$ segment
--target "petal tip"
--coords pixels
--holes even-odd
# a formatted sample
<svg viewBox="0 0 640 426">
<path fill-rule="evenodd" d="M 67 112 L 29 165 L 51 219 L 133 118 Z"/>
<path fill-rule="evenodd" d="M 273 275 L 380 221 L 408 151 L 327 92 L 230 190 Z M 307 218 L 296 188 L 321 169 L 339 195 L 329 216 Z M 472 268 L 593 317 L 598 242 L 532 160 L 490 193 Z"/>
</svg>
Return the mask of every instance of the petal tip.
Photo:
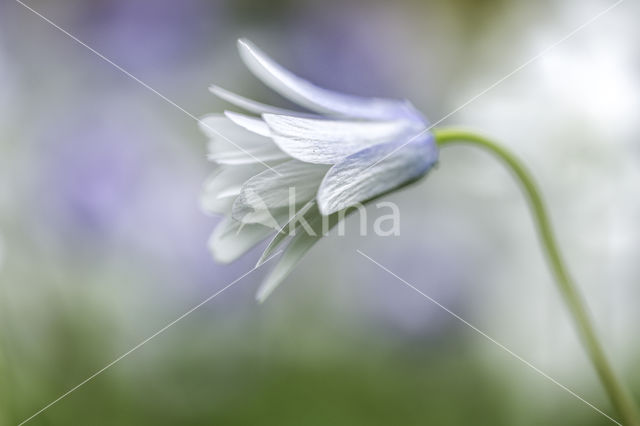
<svg viewBox="0 0 640 426">
<path fill-rule="evenodd" d="M 268 294 L 260 291 L 259 289 L 255 296 L 255 299 L 258 304 L 263 304 L 267 298 L 268 296 Z"/>
<path fill-rule="evenodd" d="M 249 39 L 242 37 L 237 40 L 237 47 L 239 51 L 241 54 L 244 52 L 248 53 L 253 54 L 253 50 L 255 46 Z"/>
<path fill-rule="evenodd" d="M 210 252 L 213 258 L 216 263 L 225 264 L 229 264 L 235 260 L 235 257 L 231 257 L 227 256 L 212 242 L 210 242 L 209 247 Z"/>
<path fill-rule="evenodd" d="M 215 262 L 221 264 L 229 264 L 233 261 L 231 260 L 224 256 L 222 256 L 216 251 L 212 251 L 212 256 Z"/>
<path fill-rule="evenodd" d="M 220 93 L 222 93 L 226 92 L 226 90 L 217 85 L 213 84 L 210 84 L 208 88 L 209 92 L 217 96 L 220 96 Z"/>
<path fill-rule="evenodd" d="M 335 212 L 335 209 L 330 206 L 328 201 L 323 197 L 321 197 L 319 193 L 317 199 L 317 201 L 319 210 L 321 215 L 326 216 L 327 216 Z"/>
<path fill-rule="evenodd" d="M 239 47 L 242 46 L 251 44 L 251 41 L 247 38 L 245 37 L 241 37 L 237 39 L 237 44 Z"/>
<path fill-rule="evenodd" d="M 335 196 L 331 196 L 331 191 L 327 188 L 327 184 L 326 182 L 328 173 L 324 178 L 319 187 L 316 196 L 316 200 L 317 206 L 319 211 L 322 216 L 328 216 L 340 210 L 340 207 Z"/>
<path fill-rule="evenodd" d="M 263 282 L 258 289 L 256 293 L 255 298 L 258 304 L 263 304 L 266 300 L 272 293 L 279 283 L 275 283 L 270 279 L 268 277 L 267 281 Z"/>
</svg>

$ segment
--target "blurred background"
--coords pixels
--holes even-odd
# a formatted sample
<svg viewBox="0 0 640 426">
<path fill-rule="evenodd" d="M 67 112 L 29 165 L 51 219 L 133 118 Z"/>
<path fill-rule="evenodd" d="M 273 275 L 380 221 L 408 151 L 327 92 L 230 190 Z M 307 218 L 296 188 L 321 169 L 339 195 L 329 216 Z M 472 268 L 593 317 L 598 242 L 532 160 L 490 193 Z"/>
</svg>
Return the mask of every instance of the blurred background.
<svg viewBox="0 0 640 426">
<path fill-rule="evenodd" d="M 443 151 L 438 169 L 420 183 L 388 197 L 402 208 L 400 237 L 359 236 L 357 218 L 347 220 L 347 238 L 323 238 L 265 305 L 254 303 L 254 293 L 269 266 L 255 272 L 29 422 L 34 425 L 111 424 L 331 425 L 605 425 L 611 422 L 356 253 L 358 248 L 598 407 L 615 416 L 579 344 L 542 257 L 523 198 L 505 170 L 485 153 L 461 146 Z M 206 160 L 206 139 L 193 119 L 136 82 L 14 0 L 0 3 L 0 424 L 16 425 L 254 266 L 260 247 L 229 266 L 213 262 L 206 241 L 219 218 L 202 215 L 198 202 L 202 183 L 213 167 Z M 246 72 L 235 50 L 235 39 L 247 36 L 289 69 L 321 85 L 357 94 L 408 98 L 434 122 L 609 7 L 614 1 L 370 1 L 350 0 L 256 1 L 28 0 L 28 5 L 197 117 L 228 107 L 206 91 L 211 82 L 271 104 L 288 105 Z M 524 159 L 542 186 L 566 259 L 589 304 L 611 360 L 640 400 L 640 264 L 640 148 L 640 51 L 637 2 L 622 3 L 442 123 L 469 125 L 497 138 Z"/>
</svg>

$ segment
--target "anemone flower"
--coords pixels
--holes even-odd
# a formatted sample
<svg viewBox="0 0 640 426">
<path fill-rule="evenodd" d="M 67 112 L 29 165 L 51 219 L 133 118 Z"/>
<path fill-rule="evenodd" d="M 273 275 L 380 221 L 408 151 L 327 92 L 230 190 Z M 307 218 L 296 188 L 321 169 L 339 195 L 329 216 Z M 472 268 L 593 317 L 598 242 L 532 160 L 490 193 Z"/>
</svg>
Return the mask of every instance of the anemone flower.
<svg viewBox="0 0 640 426">
<path fill-rule="evenodd" d="M 408 101 L 357 97 L 322 89 L 298 77 L 281 67 L 245 39 L 238 42 L 241 58 L 255 76 L 280 94 L 304 108 L 307 112 L 296 112 L 262 104 L 216 87 L 210 89 L 219 97 L 253 114 L 249 115 L 232 112 L 205 117 L 200 126 L 211 136 L 210 159 L 219 165 L 207 184 L 202 204 L 207 211 L 226 214 L 225 218 L 214 232 L 210 241 L 214 257 L 221 261 L 231 261 L 278 229 L 277 233 L 264 252 L 259 264 L 290 236 L 290 240 L 279 262 L 259 290 L 257 297 L 262 301 L 282 281 L 308 249 L 329 229 L 339 221 L 346 209 L 397 189 L 425 175 L 438 160 L 438 148 L 463 141 L 490 152 L 509 168 L 527 198 L 547 260 L 587 352 L 605 389 L 625 424 L 640 426 L 640 416 L 631 395 L 612 369 L 581 296 L 564 263 L 540 192 L 531 175 L 518 159 L 505 148 L 483 136 L 462 129 L 432 129 L 418 111 Z"/>
<path fill-rule="evenodd" d="M 215 86 L 209 89 L 217 96 L 251 114 L 228 111 L 204 117 L 200 123 L 202 130 L 210 137 L 209 158 L 218 166 L 205 185 L 202 204 L 205 211 L 225 215 L 210 239 L 210 247 L 215 259 L 221 262 L 231 262 L 264 239 L 278 231 L 261 258 L 259 264 L 290 236 L 289 242 L 281 259 L 259 290 L 257 297 L 262 301 L 282 281 L 309 248 L 341 218 L 339 213 L 401 187 L 425 175 L 437 161 L 438 151 L 433 134 L 429 132 L 427 120 L 406 100 L 358 97 L 326 90 L 302 79 L 280 66 L 249 41 L 242 39 L 238 41 L 239 55 L 251 72 L 267 86 L 301 107 L 305 111 L 293 111 L 259 103 Z"/>
</svg>

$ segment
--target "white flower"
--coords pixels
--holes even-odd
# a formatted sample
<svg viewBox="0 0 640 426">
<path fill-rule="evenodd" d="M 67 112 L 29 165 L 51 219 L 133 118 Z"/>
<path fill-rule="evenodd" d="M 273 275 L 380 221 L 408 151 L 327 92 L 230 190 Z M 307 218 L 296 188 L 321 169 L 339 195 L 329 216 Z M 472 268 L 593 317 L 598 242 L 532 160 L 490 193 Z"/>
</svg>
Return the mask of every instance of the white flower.
<svg viewBox="0 0 640 426">
<path fill-rule="evenodd" d="M 259 264 L 268 256 L 291 234 L 291 239 L 281 259 L 258 292 L 258 299 L 263 300 L 282 281 L 305 252 L 322 236 L 323 219 L 333 226 L 339 218 L 337 212 L 387 193 L 423 176 L 437 161 L 438 153 L 433 136 L 427 129 L 427 122 L 408 101 L 351 96 L 322 89 L 282 68 L 249 41 L 241 39 L 237 42 L 241 58 L 254 75 L 273 90 L 311 112 L 297 112 L 262 104 L 214 86 L 209 89 L 217 96 L 254 115 L 248 115 L 230 111 L 205 117 L 201 121 L 201 128 L 210 138 L 209 159 L 217 164 L 217 168 L 205 184 L 202 206 L 205 211 L 226 215 L 210 238 L 210 247 L 215 259 L 221 262 L 231 262 L 258 243 L 274 233 L 274 229 L 281 229 L 264 252 Z"/>
</svg>

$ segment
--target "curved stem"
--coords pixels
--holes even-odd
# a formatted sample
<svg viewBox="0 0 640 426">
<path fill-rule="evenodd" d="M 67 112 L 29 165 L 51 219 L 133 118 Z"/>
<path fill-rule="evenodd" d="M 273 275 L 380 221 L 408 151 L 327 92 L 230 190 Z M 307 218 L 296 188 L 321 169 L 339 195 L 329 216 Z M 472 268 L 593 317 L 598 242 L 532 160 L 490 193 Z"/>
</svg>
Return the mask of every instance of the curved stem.
<svg viewBox="0 0 640 426">
<path fill-rule="evenodd" d="M 599 341 L 585 304 L 567 270 L 560 253 L 543 200 L 533 178 L 520 161 L 505 149 L 484 137 L 469 131 L 453 128 L 451 129 L 436 129 L 434 132 L 437 143 L 441 147 L 456 143 L 468 143 L 489 151 L 505 163 L 518 180 L 528 200 L 537 228 L 542 245 L 560 291 L 572 316 L 586 350 L 611 401 L 622 418 L 625 425 L 640 426 L 640 417 L 632 398 L 628 391 L 618 379 L 608 361 L 602 346 Z"/>
</svg>

